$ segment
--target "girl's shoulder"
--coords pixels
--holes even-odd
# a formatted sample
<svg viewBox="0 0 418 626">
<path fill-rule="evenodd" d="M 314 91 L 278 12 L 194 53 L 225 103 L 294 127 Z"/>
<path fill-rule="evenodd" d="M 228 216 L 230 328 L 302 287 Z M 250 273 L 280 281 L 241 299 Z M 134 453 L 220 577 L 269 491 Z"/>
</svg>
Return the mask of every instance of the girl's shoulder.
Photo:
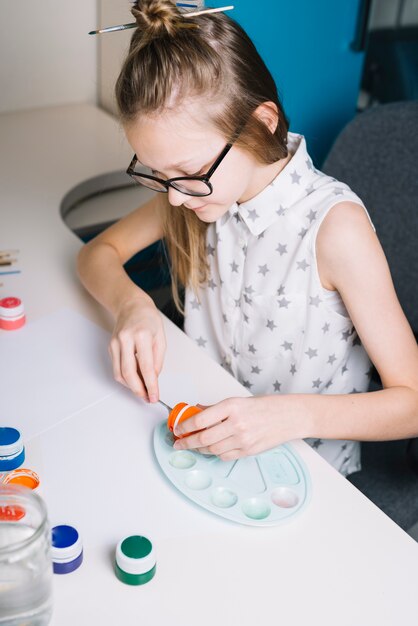
<svg viewBox="0 0 418 626">
<path fill-rule="evenodd" d="M 333 205 L 320 224 L 315 243 L 318 268 L 322 283 L 325 288 L 332 289 L 338 288 L 339 278 L 352 268 L 362 266 L 366 268 L 375 254 L 381 251 L 380 244 L 376 236 L 374 227 L 366 210 L 360 203 L 344 200 Z"/>
</svg>

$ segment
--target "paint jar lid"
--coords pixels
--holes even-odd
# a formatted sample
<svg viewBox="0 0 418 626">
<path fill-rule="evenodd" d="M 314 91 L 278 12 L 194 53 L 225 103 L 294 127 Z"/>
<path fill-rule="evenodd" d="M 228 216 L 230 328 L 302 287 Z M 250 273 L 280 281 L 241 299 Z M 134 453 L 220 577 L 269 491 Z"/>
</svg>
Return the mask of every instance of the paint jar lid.
<svg viewBox="0 0 418 626">
<path fill-rule="evenodd" d="M 0 469 L 4 471 L 13 470 L 22 465 L 25 457 L 24 446 L 21 434 L 18 430 L 12 427 L 0 427 Z"/>
<path fill-rule="evenodd" d="M 126 584 L 137 585 L 144 584 L 153 578 L 156 568 L 156 556 L 151 542 L 148 538 L 138 535 L 133 535 L 122 539 L 118 544 L 116 550 L 116 574 L 119 579 Z"/>
<path fill-rule="evenodd" d="M 193 416 L 202 411 L 199 407 L 188 404 L 184 402 L 182 402 L 175 405 L 171 411 L 168 417 L 167 422 L 167 426 L 169 430 L 173 433 L 175 439 L 184 437 L 192 433 L 190 432 L 180 436 L 177 436 L 175 432 L 177 425 Z"/>
<path fill-rule="evenodd" d="M 0 300 L 0 317 L 6 318 L 15 317 L 19 316 L 24 314 L 24 307 L 22 302 L 19 298 L 15 297 L 5 297 Z"/>
<path fill-rule="evenodd" d="M 51 553 L 54 573 L 63 574 L 72 572 L 81 565 L 83 558 L 83 548 L 81 539 L 77 530 L 73 527 L 69 525 L 58 525 L 52 528 L 52 542 Z"/>
<path fill-rule="evenodd" d="M 10 471 L 5 477 L 3 481 L 3 485 L 11 484 L 15 484 L 23 486 L 33 490 L 37 489 L 40 483 L 39 476 L 32 470 L 24 468 L 20 468 Z"/>
</svg>

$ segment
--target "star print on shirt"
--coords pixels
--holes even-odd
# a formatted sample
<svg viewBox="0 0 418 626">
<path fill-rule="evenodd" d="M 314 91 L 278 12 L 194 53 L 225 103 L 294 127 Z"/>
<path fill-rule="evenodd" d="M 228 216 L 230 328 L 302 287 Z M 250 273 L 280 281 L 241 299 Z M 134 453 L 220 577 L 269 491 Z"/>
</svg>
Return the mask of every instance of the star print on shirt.
<svg viewBox="0 0 418 626">
<path fill-rule="evenodd" d="M 310 300 L 309 305 L 312 305 L 316 307 L 319 307 L 319 305 L 322 301 L 322 299 L 320 299 L 318 295 L 314 297 L 310 296 L 309 299 Z"/>
<path fill-rule="evenodd" d="M 254 292 L 254 290 L 252 286 L 251 285 L 249 286 L 244 288 L 245 293 L 246 293 L 250 295 L 252 295 Z"/>
<path fill-rule="evenodd" d="M 239 352 L 234 345 L 231 345 L 230 348 L 233 355 L 235 357 L 239 356 Z"/>
<path fill-rule="evenodd" d="M 290 370 L 289 370 L 292 375 L 295 375 L 297 372 L 296 366 L 293 364 L 292 363 Z"/>
<path fill-rule="evenodd" d="M 251 381 L 245 380 L 243 380 L 242 383 L 243 386 L 249 389 L 253 386 L 253 384 L 249 382 Z"/>
<path fill-rule="evenodd" d="M 275 327 L 276 328 L 277 328 L 277 324 L 276 326 L 273 320 L 267 320 L 267 322 L 266 327 L 273 331 Z"/>
<path fill-rule="evenodd" d="M 297 261 L 297 269 L 301 269 L 304 271 L 311 265 L 306 262 L 306 259 L 301 260 L 303 261 Z"/>
<path fill-rule="evenodd" d="M 279 392 L 281 387 L 281 383 L 276 380 L 273 384 L 273 387 L 275 392 Z"/>
<path fill-rule="evenodd" d="M 258 374 L 260 374 L 262 370 L 257 366 L 252 366 L 251 371 L 251 373 Z"/>
<path fill-rule="evenodd" d="M 249 344 L 248 349 L 248 351 L 252 353 L 253 355 L 257 351 L 253 344 Z"/>
<path fill-rule="evenodd" d="M 308 349 L 305 353 L 309 358 L 310 359 L 311 359 L 318 356 L 317 352 L 319 351 L 316 349 L 308 348 Z"/>
<path fill-rule="evenodd" d="M 259 266 L 259 268 L 258 273 L 263 275 L 264 277 L 270 271 L 267 266 L 267 264 L 263 264 L 265 265 Z"/>
<path fill-rule="evenodd" d="M 323 381 L 320 380 L 320 378 L 316 379 L 317 380 L 312 381 L 312 388 L 319 388 Z"/>
<path fill-rule="evenodd" d="M 285 289 L 284 285 L 280 285 L 280 286 L 277 291 L 277 295 L 279 296 L 284 295 Z"/>
<path fill-rule="evenodd" d="M 328 332 L 330 328 L 330 324 L 329 323 L 325 323 L 323 327 L 322 328 L 322 329 L 324 333 Z"/>
<path fill-rule="evenodd" d="M 341 333 L 341 340 L 348 341 L 349 337 L 351 336 L 352 332 L 351 330 L 348 330 Z"/>
<path fill-rule="evenodd" d="M 252 210 L 248 210 L 248 218 L 254 221 L 258 218 L 260 217 L 254 209 Z"/>
<path fill-rule="evenodd" d="M 343 375 L 347 370 L 348 372 L 348 369 L 345 364 L 344 364 L 341 370 L 341 374 Z"/>
<path fill-rule="evenodd" d="M 252 299 L 246 294 L 244 294 L 244 298 L 245 302 L 249 305 L 252 305 Z"/>
<path fill-rule="evenodd" d="M 288 307 L 291 302 L 284 297 L 279 300 L 278 299 L 279 307 L 282 308 L 288 308 Z"/>
<path fill-rule="evenodd" d="M 337 189 L 334 189 L 334 194 L 337 195 L 342 195 L 343 193 L 343 189 L 339 188 L 335 188 Z"/>
<path fill-rule="evenodd" d="M 215 248 L 208 243 L 206 247 L 206 251 L 208 256 L 214 256 L 215 250 Z"/>
<path fill-rule="evenodd" d="M 328 363 L 332 365 L 336 359 L 335 353 L 331 355 L 330 355 L 327 362 Z"/>
<path fill-rule="evenodd" d="M 196 341 L 199 347 L 201 347 L 205 348 L 205 346 L 207 342 L 208 341 L 201 337 L 199 337 Z"/>
<path fill-rule="evenodd" d="M 281 205 L 280 205 L 279 209 L 276 210 L 276 212 L 279 217 L 284 215 L 286 210 L 286 208 Z"/>
<path fill-rule="evenodd" d="M 235 263 L 235 261 L 231 262 L 230 264 L 232 271 L 233 272 L 238 273 L 239 265 Z"/>
<path fill-rule="evenodd" d="M 324 444 L 323 443 L 321 439 L 316 439 L 311 445 L 313 449 L 318 449 L 320 445 Z"/>
<path fill-rule="evenodd" d="M 313 211 L 312 208 L 309 213 L 306 217 L 308 218 L 311 223 L 315 220 L 317 215 L 317 211 Z"/>
<path fill-rule="evenodd" d="M 292 184 L 300 184 L 300 182 L 301 176 L 294 170 L 295 171 L 290 174 L 292 179 Z"/>
<path fill-rule="evenodd" d="M 291 351 L 292 349 L 293 343 L 285 341 L 280 345 L 284 348 L 285 351 Z"/>
<path fill-rule="evenodd" d="M 193 298 L 195 299 L 190 301 L 192 308 L 192 309 L 196 309 L 199 310 L 201 306 L 201 303 L 196 299 L 198 298 Z"/>
<path fill-rule="evenodd" d="M 279 243 L 277 248 L 276 249 L 277 253 L 278 251 L 281 257 L 283 254 L 287 254 L 287 244 L 281 244 Z"/>
<path fill-rule="evenodd" d="M 313 171 L 314 167 L 313 169 L 313 164 L 310 158 L 307 158 L 305 161 L 306 165 L 309 170 Z"/>
<path fill-rule="evenodd" d="M 211 280 L 210 278 L 207 284 L 208 288 L 212 289 L 213 291 L 216 287 L 216 283 L 213 281 L 212 277 Z"/>
<path fill-rule="evenodd" d="M 308 229 L 306 228 L 302 228 L 300 232 L 298 233 L 298 237 L 299 236 L 303 239 L 307 233 L 308 231 Z"/>
</svg>

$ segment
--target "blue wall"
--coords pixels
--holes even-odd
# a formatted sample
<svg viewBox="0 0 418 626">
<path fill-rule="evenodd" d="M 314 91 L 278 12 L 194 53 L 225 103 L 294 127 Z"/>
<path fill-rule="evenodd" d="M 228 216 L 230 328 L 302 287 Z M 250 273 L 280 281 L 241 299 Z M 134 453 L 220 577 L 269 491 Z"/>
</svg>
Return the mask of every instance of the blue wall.
<svg viewBox="0 0 418 626">
<path fill-rule="evenodd" d="M 309 151 L 319 167 L 338 133 L 355 114 L 363 64 L 364 54 L 351 51 L 350 46 L 355 34 L 360 0 L 269 0 L 265 2 L 245 0 L 207 0 L 206 6 L 224 6 L 234 3 L 235 9 L 227 13 L 242 25 L 252 39 L 274 77 L 293 131 L 306 135 Z"/>
</svg>

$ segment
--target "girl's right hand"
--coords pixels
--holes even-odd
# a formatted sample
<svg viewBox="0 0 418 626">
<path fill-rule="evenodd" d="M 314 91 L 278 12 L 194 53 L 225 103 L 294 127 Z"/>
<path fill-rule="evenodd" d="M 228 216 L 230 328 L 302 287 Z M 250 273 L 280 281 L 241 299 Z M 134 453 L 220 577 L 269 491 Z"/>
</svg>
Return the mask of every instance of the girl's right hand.
<svg viewBox="0 0 418 626">
<path fill-rule="evenodd" d="M 109 347 L 115 380 L 129 388 L 138 396 L 151 402 L 155 402 L 159 399 L 158 376 L 162 368 L 166 347 L 166 342 L 162 317 L 152 300 L 146 301 L 139 299 L 128 301 L 120 310 L 118 314 Z"/>
</svg>

